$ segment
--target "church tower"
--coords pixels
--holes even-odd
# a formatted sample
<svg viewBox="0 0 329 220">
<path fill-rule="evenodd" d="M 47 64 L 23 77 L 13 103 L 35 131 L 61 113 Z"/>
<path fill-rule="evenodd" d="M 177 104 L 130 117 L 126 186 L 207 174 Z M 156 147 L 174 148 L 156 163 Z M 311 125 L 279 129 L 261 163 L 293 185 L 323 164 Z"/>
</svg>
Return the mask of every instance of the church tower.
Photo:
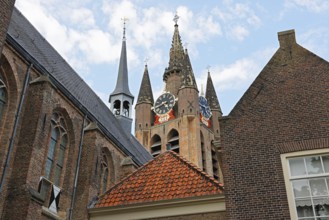
<svg viewBox="0 0 329 220">
<path fill-rule="evenodd" d="M 109 100 L 110 105 L 111 103 L 111 109 L 113 113 L 119 121 L 121 125 L 127 133 L 131 133 L 132 119 L 132 107 L 134 99 L 134 96 L 130 93 L 128 81 L 127 53 L 126 48 L 125 24 L 126 19 L 124 19 L 123 37 L 122 44 L 120 60 L 119 66 L 118 75 L 116 86 L 114 90 L 110 95 Z"/>
<path fill-rule="evenodd" d="M 175 15 L 174 33 L 169 54 L 169 60 L 168 67 L 164 70 L 163 80 L 165 84 L 163 93 L 154 100 L 153 97 L 147 66 L 145 68 L 137 103 L 135 109 L 136 116 L 135 133 L 136 137 L 150 152 L 154 157 L 167 150 L 173 150 L 195 164 L 210 175 L 213 175 L 217 180 L 221 176 L 219 164 L 219 158 L 214 144 L 219 138 L 216 132 L 219 132 L 219 128 L 218 117 L 221 116 L 219 104 L 212 82 L 207 84 L 207 91 L 206 96 L 199 93 L 188 52 L 182 45 L 181 38 L 177 22 L 179 17 Z M 208 81 L 211 80 L 208 75 Z"/>
</svg>

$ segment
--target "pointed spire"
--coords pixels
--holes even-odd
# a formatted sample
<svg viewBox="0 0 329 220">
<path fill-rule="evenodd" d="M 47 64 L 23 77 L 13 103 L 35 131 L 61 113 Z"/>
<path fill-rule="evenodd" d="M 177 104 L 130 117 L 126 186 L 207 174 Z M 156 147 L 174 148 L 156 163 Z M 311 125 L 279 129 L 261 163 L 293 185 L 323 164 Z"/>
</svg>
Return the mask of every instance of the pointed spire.
<svg viewBox="0 0 329 220">
<path fill-rule="evenodd" d="M 148 67 L 146 63 L 145 66 L 143 77 L 142 80 L 138 97 L 137 102 L 137 104 L 144 102 L 149 103 L 153 105 L 154 101 L 153 96 L 152 89 L 151 85 L 148 71 Z"/>
<path fill-rule="evenodd" d="M 173 20 L 175 21 L 174 29 L 175 27 L 173 36 L 172 41 L 170 52 L 169 65 L 168 69 L 170 70 L 178 68 L 180 68 L 182 64 L 182 62 L 184 58 L 184 49 L 182 45 L 181 38 L 179 32 L 178 25 L 177 23 L 179 18 L 177 14 L 176 14 Z"/>
<path fill-rule="evenodd" d="M 211 77 L 209 69 L 208 71 L 208 75 L 206 89 L 206 95 L 205 97 L 207 100 L 212 111 L 213 110 L 217 110 L 222 113 L 221 109 L 216 93 Z"/>
<path fill-rule="evenodd" d="M 121 52 L 120 61 L 119 65 L 118 76 L 116 86 L 114 90 L 111 94 L 110 96 L 116 95 L 119 94 L 124 94 L 133 98 L 135 97 L 130 93 L 128 82 L 128 74 L 127 59 L 126 42 L 126 38 L 125 34 L 126 30 L 126 26 L 125 26 L 127 19 L 125 18 L 123 19 L 124 23 L 123 32 L 123 36 Z"/>
<path fill-rule="evenodd" d="M 184 62 L 184 67 L 182 73 L 183 80 L 182 81 L 181 87 L 193 87 L 198 90 L 195 78 L 192 67 L 191 63 L 187 49 L 185 49 Z"/>
</svg>

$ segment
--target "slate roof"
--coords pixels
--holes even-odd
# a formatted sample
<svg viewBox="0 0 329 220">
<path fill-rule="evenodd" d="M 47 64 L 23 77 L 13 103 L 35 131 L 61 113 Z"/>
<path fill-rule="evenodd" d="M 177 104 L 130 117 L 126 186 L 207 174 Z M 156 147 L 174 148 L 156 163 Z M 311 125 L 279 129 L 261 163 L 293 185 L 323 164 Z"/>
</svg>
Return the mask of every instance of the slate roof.
<svg viewBox="0 0 329 220">
<path fill-rule="evenodd" d="M 126 134 L 112 113 L 104 103 L 83 80 L 49 43 L 44 38 L 20 12 L 18 9 L 14 8 L 11 21 L 8 32 L 7 38 L 7 42 L 13 46 L 18 51 L 29 61 L 33 63 L 35 68 L 36 68 L 44 74 L 49 74 L 50 79 L 54 82 L 55 86 L 61 90 L 73 103 L 90 118 L 96 121 L 103 132 L 126 153 L 131 156 L 134 161 L 139 165 L 141 165 L 152 159 L 152 156 L 147 152 L 143 146 L 139 144 L 131 134 Z"/>
<path fill-rule="evenodd" d="M 208 73 L 206 89 L 206 94 L 205 96 L 208 102 L 211 109 L 212 110 L 217 110 L 222 113 L 221 109 L 217 96 L 213 83 L 209 70 Z"/>
<path fill-rule="evenodd" d="M 218 182 L 193 164 L 189 162 L 171 150 L 166 152 L 158 156 L 153 160 L 148 163 L 114 186 L 98 199 L 93 208 L 110 207 L 128 205 L 165 200 L 193 197 L 223 194 L 223 186 Z"/>
</svg>

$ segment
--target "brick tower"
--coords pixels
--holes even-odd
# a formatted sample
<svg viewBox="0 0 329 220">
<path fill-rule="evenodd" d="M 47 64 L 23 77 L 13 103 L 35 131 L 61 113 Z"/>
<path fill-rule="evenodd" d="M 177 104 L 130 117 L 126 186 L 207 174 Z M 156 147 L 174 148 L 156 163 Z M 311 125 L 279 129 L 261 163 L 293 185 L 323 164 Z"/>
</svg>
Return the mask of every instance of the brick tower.
<svg viewBox="0 0 329 220">
<path fill-rule="evenodd" d="M 163 93 L 154 100 L 147 65 L 145 68 L 143 77 L 135 110 L 136 116 L 135 133 L 136 137 L 154 157 L 162 152 L 169 150 L 175 151 L 195 164 L 209 174 L 219 179 L 221 175 L 219 164 L 219 157 L 216 148 L 216 143 L 219 143 L 219 127 L 218 118 L 222 116 L 216 93 L 209 72 L 206 92 L 206 96 L 199 93 L 189 56 L 187 49 L 183 48 L 177 22 L 179 17 L 176 15 L 174 19 L 175 23 L 171 47 L 169 54 L 169 66 L 164 70 L 163 80 L 165 84 Z"/>
</svg>

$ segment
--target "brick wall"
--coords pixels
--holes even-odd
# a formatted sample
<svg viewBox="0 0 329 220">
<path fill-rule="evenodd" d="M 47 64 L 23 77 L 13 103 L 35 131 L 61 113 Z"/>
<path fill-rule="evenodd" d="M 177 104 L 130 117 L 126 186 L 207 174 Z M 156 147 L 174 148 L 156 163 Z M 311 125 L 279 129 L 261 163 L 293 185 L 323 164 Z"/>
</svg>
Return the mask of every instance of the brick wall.
<svg viewBox="0 0 329 220">
<path fill-rule="evenodd" d="M 225 183 L 225 187 L 227 214 L 228 219 L 290 219 L 286 192 L 280 156 L 281 153 L 310 149 L 329 147 L 324 144 L 313 144 L 329 137 L 329 90 L 329 63 L 296 44 L 294 32 L 289 31 L 280 34 L 280 47 L 229 115 L 221 121 L 221 138 L 223 150 L 223 168 Z"/>
<path fill-rule="evenodd" d="M 1 54 L 5 40 L 7 31 L 9 24 L 12 12 L 14 6 L 15 0 L 0 0 L 0 54 Z"/>
</svg>

